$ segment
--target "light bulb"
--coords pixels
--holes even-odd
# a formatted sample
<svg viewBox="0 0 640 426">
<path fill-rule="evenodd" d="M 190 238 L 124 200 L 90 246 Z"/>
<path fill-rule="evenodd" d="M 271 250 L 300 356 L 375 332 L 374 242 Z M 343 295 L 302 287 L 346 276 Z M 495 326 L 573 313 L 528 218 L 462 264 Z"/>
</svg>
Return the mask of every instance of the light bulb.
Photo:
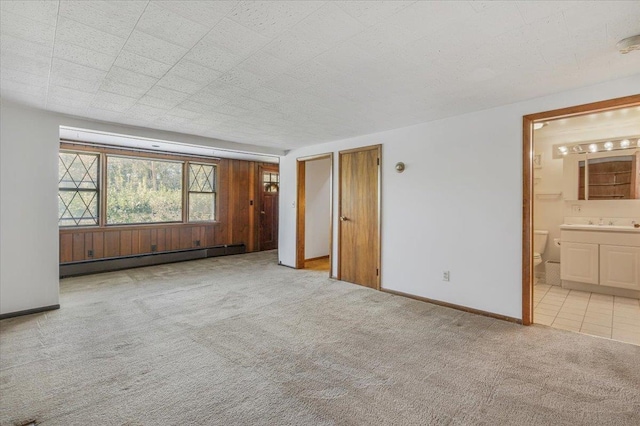
<svg viewBox="0 0 640 426">
<path fill-rule="evenodd" d="M 590 152 L 594 152 L 594 153 L 598 151 L 598 147 L 597 144 L 593 143 L 594 144 L 590 144 L 589 147 Z"/>
<path fill-rule="evenodd" d="M 604 143 L 604 148 L 609 151 L 611 151 L 613 148 L 613 142 L 609 141 L 608 141 Z"/>
<path fill-rule="evenodd" d="M 582 147 L 579 145 L 575 145 L 572 149 L 575 153 L 579 153 L 583 151 Z"/>
<path fill-rule="evenodd" d="M 561 154 L 566 155 L 568 151 L 568 148 L 565 146 L 561 146 L 557 148 L 559 149 L 557 150 L 559 150 Z"/>
<path fill-rule="evenodd" d="M 625 140 L 620 141 L 620 147 L 623 148 L 628 148 L 630 145 L 630 141 L 627 139 L 623 139 Z"/>
</svg>

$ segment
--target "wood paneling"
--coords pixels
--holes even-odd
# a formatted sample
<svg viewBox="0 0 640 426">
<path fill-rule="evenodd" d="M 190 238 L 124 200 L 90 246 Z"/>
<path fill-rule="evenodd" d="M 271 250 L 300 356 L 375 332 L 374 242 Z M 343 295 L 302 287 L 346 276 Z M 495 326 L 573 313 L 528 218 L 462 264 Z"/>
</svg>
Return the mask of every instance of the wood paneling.
<svg viewBox="0 0 640 426">
<path fill-rule="evenodd" d="M 103 258 L 104 256 L 104 240 L 103 236 L 104 236 L 103 232 L 94 232 L 92 233 L 93 237 L 93 246 L 94 254 L 93 258 L 96 259 Z"/>
<path fill-rule="evenodd" d="M 60 249 L 59 251 L 60 255 L 60 261 L 61 263 L 73 261 L 73 235 L 69 233 L 70 234 L 60 234 Z"/>
<path fill-rule="evenodd" d="M 116 257 L 120 256 L 120 231 L 108 231 L 104 233 L 104 257 Z"/>
<path fill-rule="evenodd" d="M 73 261 L 78 261 L 85 260 L 86 255 L 85 250 L 85 237 L 83 233 L 77 233 L 77 232 L 73 234 L 73 250 L 72 248 L 73 256 Z"/>
</svg>

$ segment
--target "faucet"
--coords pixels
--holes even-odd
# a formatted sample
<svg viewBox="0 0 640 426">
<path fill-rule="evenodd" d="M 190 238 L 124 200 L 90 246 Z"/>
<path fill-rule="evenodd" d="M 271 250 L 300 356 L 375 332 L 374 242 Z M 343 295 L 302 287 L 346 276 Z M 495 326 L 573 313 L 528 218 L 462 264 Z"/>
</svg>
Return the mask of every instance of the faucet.
<svg viewBox="0 0 640 426">
<path fill-rule="evenodd" d="M 614 221 L 612 220 L 610 220 L 608 224 L 611 226 L 615 225 L 614 224 Z"/>
<path fill-rule="evenodd" d="M 593 220 L 589 220 L 588 223 L 589 225 L 593 225 L 593 223 L 594 225 Z"/>
<path fill-rule="evenodd" d="M 601 219 L 600 217 L 598 225 L 601 226 L 605 225 L 604 224 L 604 221 L 602 217 Z"/>
</svg>

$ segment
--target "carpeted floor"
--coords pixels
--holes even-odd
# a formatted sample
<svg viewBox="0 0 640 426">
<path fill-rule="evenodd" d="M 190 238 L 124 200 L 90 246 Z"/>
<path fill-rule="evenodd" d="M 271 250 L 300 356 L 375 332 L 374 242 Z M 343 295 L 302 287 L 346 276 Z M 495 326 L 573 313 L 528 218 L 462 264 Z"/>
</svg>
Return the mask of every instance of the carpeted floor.
<svg viewBox="0 0 640 426">
<path fill-rule="evenodd" d="M 276 265 L 275 252 L 202 260 L 62 280 L 60 310 L 0 322 L 0 425 L 14 425 L 33 420 L 42 425 L 559 425 L 640 425 L 640 347 L 539 326 L 527 327 L 453 310 L 328 279 L 324 272 L 298 271 Z"/>
</svg>

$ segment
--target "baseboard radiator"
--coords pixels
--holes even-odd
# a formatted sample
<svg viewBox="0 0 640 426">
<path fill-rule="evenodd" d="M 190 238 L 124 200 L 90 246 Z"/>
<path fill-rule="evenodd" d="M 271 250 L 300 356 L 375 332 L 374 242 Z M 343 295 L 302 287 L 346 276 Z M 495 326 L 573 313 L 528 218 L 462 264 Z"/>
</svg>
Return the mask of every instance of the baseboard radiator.
<svg viewBox="0 0 640 426">
<path fill-rule="evenodd" d="M 235 244 L 231 245 L 225 245 L 203 248 L 166 252 L 137 255 L 75 262 L 61 263 L 59 267 L 59 272 L 60 278 L 119 270 L 147 266 L 213 257 L 246 253 L 246 248 L 245 244 Z"/>
</svg>

